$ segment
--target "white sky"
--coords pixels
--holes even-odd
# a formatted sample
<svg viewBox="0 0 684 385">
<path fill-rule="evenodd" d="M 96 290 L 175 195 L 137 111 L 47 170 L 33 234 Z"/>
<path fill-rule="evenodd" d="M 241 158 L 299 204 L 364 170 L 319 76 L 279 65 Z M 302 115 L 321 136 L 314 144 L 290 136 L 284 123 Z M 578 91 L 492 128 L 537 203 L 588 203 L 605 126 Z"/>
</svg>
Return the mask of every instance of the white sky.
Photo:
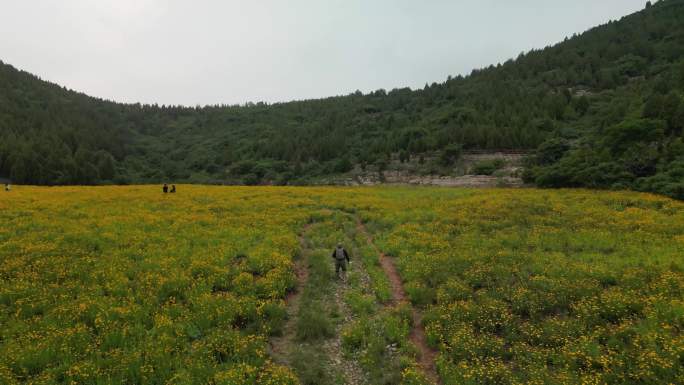
<svg viewBox="0 0 684 385">
<path fill-rule="evenodd" d="M 196 105 L 256 101 L 282 101 L 346 94 L 359 89 L 366 92 L 380 88 L 421 87 L 427 82 L 442 82 L 448 75 L 467 74 L 473 69 L 504 61 L 532 48 L 540 48 L 560 41 L 565 37 L 642 9 L 647 0 L 265 0 L 0 0 L 0 60 L 48 80 L 91 95 L 123 102 Z"/>
</svg>

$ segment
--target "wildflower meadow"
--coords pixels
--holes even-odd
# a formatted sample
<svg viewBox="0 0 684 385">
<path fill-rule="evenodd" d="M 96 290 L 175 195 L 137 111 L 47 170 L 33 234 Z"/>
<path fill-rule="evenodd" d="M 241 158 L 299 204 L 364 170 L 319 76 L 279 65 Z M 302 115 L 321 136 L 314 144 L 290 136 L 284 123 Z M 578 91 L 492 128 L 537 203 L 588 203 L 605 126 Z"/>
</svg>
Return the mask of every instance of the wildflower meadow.
<svg viewBox="0 0 684 385">
<path fill-rule="evenodd" d="M 298 319 L 299 333 L 307 335 L 310 352 L 302 357 L 326 359 L 344 371 L 337 357 L 322 357 L 336 347 L 324 342 L 339 337 L 345 360 L 356 362 L 359 383 L 426 383 L 414 362 L 419 359 L 410 339 L 410 307 L 420 311 L 429 346 L 436 351 L 436 371 L 443 384 L 684 384 L 684 203 L 667 198 L 641 193 L 573 190 L 401 188 L 224 187 L 180 185 L 177 194 L 163 194 L 158 186 L 76 187 L 18 187 L 0 196 L 0 384 L 300 384 L 307 366 L 290 358 L 275 360 L 270 351 L 269 342 L 283 334 L 288 317 L 308 317 L 327 305 L 327 293 L 337 291 L 328 250 L 340 239 L 350 244 L 354 266 L 332 319 L 321 319 L 321 332 L 312 336 L 314 320 Z M 410 304 L 389 308 L 389 285 L 378 262 L 377 249 L 395 261 Z M 302 310 L 288 315 L 287 295 L 298 288 L 295 262 L 307 244 L 317 247 L 308 252 L 311 281 L 304 292 Z M 368 243 L 357 228 L 357 221 L 368 229 Z M 310 232 L 313 240 L 307 241 L 306 224 L 317 224 Z M 330 375 L 330 384 L 341 380 Z"/>
</svg>

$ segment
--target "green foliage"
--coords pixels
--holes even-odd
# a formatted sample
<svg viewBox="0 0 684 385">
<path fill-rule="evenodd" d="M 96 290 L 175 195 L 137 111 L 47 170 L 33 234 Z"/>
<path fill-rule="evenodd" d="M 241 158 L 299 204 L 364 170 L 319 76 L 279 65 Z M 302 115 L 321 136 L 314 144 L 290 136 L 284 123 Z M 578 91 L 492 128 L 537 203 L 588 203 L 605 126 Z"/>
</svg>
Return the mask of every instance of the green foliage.
<svg viewBox="0 0 684 385">
<path fill-rule="evenodd" d="M 410 159 L 411 157 L 409 152 L 405 150 L 401 150 L 403 151 L 400 151 L 399 156 L 400 162 L 403 163 L 410 161 Z"/>
<path fill-rule="evenodd" d="M 665 120 L 645 119 L 630 119 L 609 127 L 571 147 L 562 139 L 550 140 L 541 145 L 536 154 L 530 161 L 530 168 L 525 174 L 526 179 L 544 187 L 581 187 L 631 189 L 656 192 L 680 199 L 684 197 L 681 192 L 681 180 L 679 166 L 684 160 L 684 150 L 681 145 L 682 139 L 676 136 L 666 134 L 668 124 Z"/>
<path fill-rule="evenodd" d="M 553 164 L 554 163 L 561 159 L 570 148 L 568 141 L 562 138 L 552 138 L 542 143 L 536 151 L 535 160 L 538 164 L 543 165 Z"/>
<path fill-rule="evenodd" d="M 462 146 L 459 144 L 450 144 L 443 149 L 440 158 L 440 162 L 445 166 L 450 166 L 454 164 L 460 157 L 462 153 Z"/>
<path fill-rule="evenodd" d="M 493 159 L 489 160 L 481 161 L 473 165 L 472 169 L 471 169 L 470 173 L 476 175 L 491 175 L 495 173 L 495 172 L 503 167 L 505 163 L 502 159 Z"/>
<path fill-rule="evenodd" d="M 301 347 L 298 347 L 294 353 L 292 358 L 293 364 L 293 368 L 297 374 L 302 385 L 311 385 L 330 384 L 334 383 L 333 378 L 328 368 L 324 363 L 323 357 L 315 352 Z"/>
<path fill-rule="evenodd" d="M 657 142 L 663 139 L 665 123 L 661 121 L 640 119 L 642 120 L 627 120 L 617 125 L 607 128 L 603 134 L 603 141 L 605 145 L 609 147 L 614 155 L 622 154 L 635 144 L 647 143 L 646 144 Z"/>
<path fill-rule="evenodd" d="M 411 313 L 410 308 L 404 307 L 384 309 L 380 312 L 373 315 L 365 314 L 359 317 L 344 330 L 342 336 L 343 347 L 346 351 L 360 355 L 359 360 L 367 372 L 372 384 L 397 384 L 401 382 L 401 373 L 412 359 L 413 350 L 408 344 L 411 321 Z"/>
<path fill-rule="evenodd" d="M 297 326 L 297 337 L 302 341 L 317 341 L 332 337 L 334 334 L 334 326 L 332 323 L 330 318 L 322 304 L 315 302 L 304 307 L 299 316 Z"/>
<path fill-rule="evenodd" d="M 349 171 L 353 169 L 353 165 L 350 161 L 349 158 L 345 156 L 345 157 L 340 158 L 335 164 L 334 168 L 334 172 L 339 173 L 344 173 Z"/>
</svg>

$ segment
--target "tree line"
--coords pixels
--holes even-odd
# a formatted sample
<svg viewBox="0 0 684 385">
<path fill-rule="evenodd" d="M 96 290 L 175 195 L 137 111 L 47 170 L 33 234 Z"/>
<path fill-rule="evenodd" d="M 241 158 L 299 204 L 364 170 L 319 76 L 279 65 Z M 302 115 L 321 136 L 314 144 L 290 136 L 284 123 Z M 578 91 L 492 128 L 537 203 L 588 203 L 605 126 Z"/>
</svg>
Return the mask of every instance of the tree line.
<svg viewBox="0 0 684 385">
<path fill-rule="evenodd" d="M 525 179 L 541 186 L 578 186 L 608 188 L 633 188 L 681 197 L 680 179 L 684 69 L 684 0 L 664 0 L 647 6 L 644 10 L 571 37 L 553 46 L 520 54 L 517 58 L 416 90 L 402 88 L 303 101 L 196 107 L 121 104 L 76 93 L 0 62 L 0 174 L 21 183 L 46 184 L 153 183 L 166 180 L 203 183 L 303 183 L 318 176 L 347 172 L 355 167 L 383 166 L 393 154 L 408 159 L 426 154 L 441 154 L 435 161 L 449 163 L 454 149 L 537 149 L 536 155 L 529 159 Z"/>
</svg>

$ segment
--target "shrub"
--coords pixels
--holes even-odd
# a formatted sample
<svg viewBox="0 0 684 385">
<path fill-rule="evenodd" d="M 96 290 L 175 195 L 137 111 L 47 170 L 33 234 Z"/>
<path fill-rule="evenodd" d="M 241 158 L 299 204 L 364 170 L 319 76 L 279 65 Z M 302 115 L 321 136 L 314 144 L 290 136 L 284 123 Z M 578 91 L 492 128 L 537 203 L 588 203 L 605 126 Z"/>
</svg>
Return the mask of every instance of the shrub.
<svg viewBox="0 0 684 385">
<path fill-rule="evenodd" d="M 479 162 L 473 165 L 470 171 L 471 174 L 478 175 L 492 175 L 496 171 L 502 168 L 506 163 L 501 159 L 494 159 L 492 160 L 488 160 Z"/>
<path fill-rule="evenodd" d="M 305 307 L 304 307 L 297 321 L 297 327 L 296 331 L 297 337 L 300 341 L 317 341 L 334 336 L 335 332 L 335 328 L 322 304 L 315 302 L 310 305 Z"/>
</svg>

